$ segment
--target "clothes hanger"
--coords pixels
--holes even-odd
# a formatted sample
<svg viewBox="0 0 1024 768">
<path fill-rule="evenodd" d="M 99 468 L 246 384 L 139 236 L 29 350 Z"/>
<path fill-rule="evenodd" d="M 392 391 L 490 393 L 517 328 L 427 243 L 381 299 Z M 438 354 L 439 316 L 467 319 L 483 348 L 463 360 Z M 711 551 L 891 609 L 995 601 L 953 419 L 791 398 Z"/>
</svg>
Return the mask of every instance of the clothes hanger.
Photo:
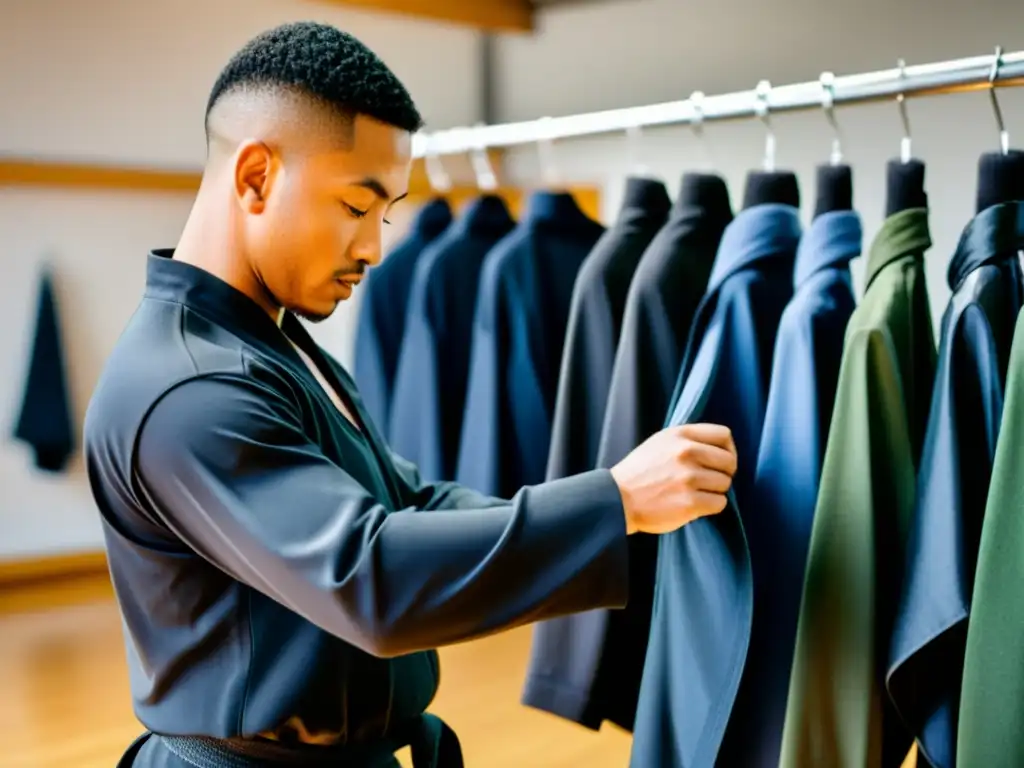
<svg viewBox="0 0 1024 768">
<path fill-rule="evenodd" d="M 628 163 L 627 176 L 634 178 L 655 181 L 656 177 L 652 170 L 643 160 L 643 131 L 641 125 L 637 123 L 626 128 Z"/>
<path fill-rule="evenodd" d="M 684 173 L 679 194 L 676 200 L 676 206 L 681 209 L 701 207 L 717 210 L 730 207 L 728 203 L 728 190 L 725 181 L 716 171 L 716 165 L 711 145 L 704 132 L 705 115 L 703 107 L 705 94 L 699 90 L 693 92 L 688 99 L 694 113 L 690 124 L 695 137 L 702 149 L 703 162 L 701 171 Z"/>
<path fill-rule="evenodd" d="M 763 79 L 756 87 L 757 102 L 756 113 L 764 125 L 766 131 L 765 144 L 764 171 L 752 171 L 747 175 L 743 204 L 744 209 L 763 204 L 782 204 L 799 207 L 799 185 L 795 174 L 788 171 L 777 171 L 775 167 L 775 134 L 770 120 L 769 99 L 771 85 L 769 81 Z"/>
<path fill-rule="evenodd" d="M 424 166 L 429 185 L 438 197 L 443 197 L 452 190 L 452 181 L 446 170 L 439 154 L 434 150 L 432 137 L 428 137 L 424 154 Z"/>
<path fill-rule="evenodd" d="M 1000 151 L 984 153 L 979 159 L 976 204 L 976 211 L 980 212 L 996 204 L 1020 200 L 1024 200 L 1024 151 L 1010 149 L 1008 132 L 1005 126 L 1001 109 L 996 93 L 996 85 L 1002 63 L 1002 47 L 997 45 L 989 78 L 989 93 L 999 135 Z"/>
<path fill-rule="evenodd" d="M 911 130 L 904 93 L 900 92 L 896 98 L 903 126 L 900 157 L 889 161 L 887 167 L 886 210 L 887 217 L 904 210 L 915 208 L 926 208 L 928 204 L 927 196 L 924 186 L 925 164 L 912 156 Z M 901 77 L 905 76 L 905 62 L 900 58 L 898 65 Z"/>
<path fill-rule="evenodd" d="M 483 192 L 493 194 L 498 188 L 498 180 L 485 143 L 480 140 L 470 153 L 470 158 L 477 186 Z"/>
<path fill-rule="evenodd" d="M 834 211 L 852 210 L 852 168 L 843 162 L 842 145 L 842 133 L 835 114 L 834 81 L 834 74 L 830 72 L 823 72 L 820 79 L 823 92 L 823 108 L 827 119 L 833 131 L 832 149 L 829 163 L 817 166 L 816 181 L 816 199 L 814 218 L 826 213 Z"/>
</svg>

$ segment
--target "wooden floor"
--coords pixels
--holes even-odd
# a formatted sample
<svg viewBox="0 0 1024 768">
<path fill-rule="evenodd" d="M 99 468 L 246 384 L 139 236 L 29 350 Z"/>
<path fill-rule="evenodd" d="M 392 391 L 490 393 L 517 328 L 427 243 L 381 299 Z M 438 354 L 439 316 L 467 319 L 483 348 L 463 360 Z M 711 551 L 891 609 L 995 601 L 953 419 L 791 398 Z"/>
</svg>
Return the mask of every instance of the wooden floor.
<svg viewBox="0 0 1024 768">
<path fill-rule="evenodd" d="M 16 598 L 0 594 L 0 762 L 2 768 L 113 768 L 124 749 L 143 730 L 131 712 L 122 638 L 117 611 L 101 584 L 83 585 L 76 594 L 64 593 L 66 606 L 44 594 L 19 593 Z M 525 629 L 442 651 L 442 685 L 432 710 L 446 719 L 461 736 L 468 768 L 570 768 L 623 768 L 628 764 L 629 736 L 610 728 L 596 734 L 518 704 L 531 631 Z M 92 602 L 74 605 L 90 592 Z"/>
</svg>

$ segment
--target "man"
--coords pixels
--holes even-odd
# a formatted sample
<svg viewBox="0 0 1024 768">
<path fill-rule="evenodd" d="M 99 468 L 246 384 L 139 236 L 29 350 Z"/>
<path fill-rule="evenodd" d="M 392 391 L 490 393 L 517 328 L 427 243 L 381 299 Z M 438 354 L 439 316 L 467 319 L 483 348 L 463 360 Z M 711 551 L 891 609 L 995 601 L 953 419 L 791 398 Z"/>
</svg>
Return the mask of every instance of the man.
<svg viewBox="0 0 1024 768">
<path fill-rule="evenodd" d="M 295 316 L 315 321 L 327 318 L 380 256 L 381 229 L 390 208 L 405 195 L 411 167 L 411 137 L 422 121 L 403 85 L 367 48 L 337 29 L 303 22 L 257 36 L 232 59 L 214 86 L 207 110 L 208 160 L 198 197 L 175 250 L 150 253 L 145 295 L 108 362 L 86 416 L 85 437 L 90 483 L 104 523 L 111 572 L 124 620 L 135 712 L 149 730 L 126 754 L 121 765 L 169 768 L 240 766 L 395 766 L 394 751 L 409 744 L 417 767 L 462 765 L 457 739 L 440 720 L 424 714 L 439 681 L 435 648 L 566 613 L 626 602 L 627 533 L 671 531 L 699 516 L 721 511 L 736 463 L 731 435 L 719 426 L 694 426 L 660 433 L 616 467 L 522 490 L 512 501 L 486 498 L 454 484 L 423 484 L 414 467 L 391 453 L 365 414 L 349 374 L 314 344 Z"/>
</svg>

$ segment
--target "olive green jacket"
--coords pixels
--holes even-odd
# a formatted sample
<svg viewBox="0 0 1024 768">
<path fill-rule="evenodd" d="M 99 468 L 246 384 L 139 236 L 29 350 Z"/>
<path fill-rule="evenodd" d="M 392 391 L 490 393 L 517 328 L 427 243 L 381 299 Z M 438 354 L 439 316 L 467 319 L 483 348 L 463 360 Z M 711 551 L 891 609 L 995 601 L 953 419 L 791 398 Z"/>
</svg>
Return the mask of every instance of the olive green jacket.
<svg viewBox="0 0 1024 768">
<path fill-rule="evenodd" d="M 779 768 L 885 768 L 902 764 L 912 741 L 888 701 L 884 681 L 891 628 L 900 593 L 900 572 L 904 557 L 906 534 L 914 503 L 916 469 L 926 428 L 936 361 L 935 342 L 926 286 L 923 253 L 931 246 L 927 209 L 911 209 L 889 216 L 876 237 L 868 257 L 866 294 L 848 325 L 833 416 L 824 461 L 807 564 Z"/>
</svg>

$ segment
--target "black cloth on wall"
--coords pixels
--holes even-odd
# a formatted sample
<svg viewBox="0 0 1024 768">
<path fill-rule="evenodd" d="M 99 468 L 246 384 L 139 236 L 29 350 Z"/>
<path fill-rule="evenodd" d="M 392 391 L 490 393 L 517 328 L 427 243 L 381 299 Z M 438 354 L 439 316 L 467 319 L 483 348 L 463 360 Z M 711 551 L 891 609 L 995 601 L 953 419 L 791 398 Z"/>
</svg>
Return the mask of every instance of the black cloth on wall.
<svg viewBox="0 0 1024 768">
<path fill-rule="evenodd" d="M 27 444 L 34 450 L 35 464 L 39 469 L 50 472 L 61 472 L 75 451 L 76 436 L 66 378 L 60 321 L 50 272 L 47 268 L 41 276 L 37 303 L 35 332 L 21 406 L 14 431 L 14 437 Z"/>
<path fill-rule="evenodd" d="M 691 175 L 684 177 L 682 189 L 665 224 L 643 254 L 628 291 L 596 466 L 611 467 L 632 449 L 663 426 L 680 367 L 693 315 L 705 291 L 722 234 L 733 216 L 725 182 L 715 175 Z M 605 719 L 629 730 L 633 727 L 650 621 L 658 537 L 637 534 L 630 537 L 630 598 L 625 610 L 585 612 L 557 621 L 559 639 L 552 635 L 544 645 L 535 645 L 523 694 L 523 703 L 597 730 Z"/>
</svg>

